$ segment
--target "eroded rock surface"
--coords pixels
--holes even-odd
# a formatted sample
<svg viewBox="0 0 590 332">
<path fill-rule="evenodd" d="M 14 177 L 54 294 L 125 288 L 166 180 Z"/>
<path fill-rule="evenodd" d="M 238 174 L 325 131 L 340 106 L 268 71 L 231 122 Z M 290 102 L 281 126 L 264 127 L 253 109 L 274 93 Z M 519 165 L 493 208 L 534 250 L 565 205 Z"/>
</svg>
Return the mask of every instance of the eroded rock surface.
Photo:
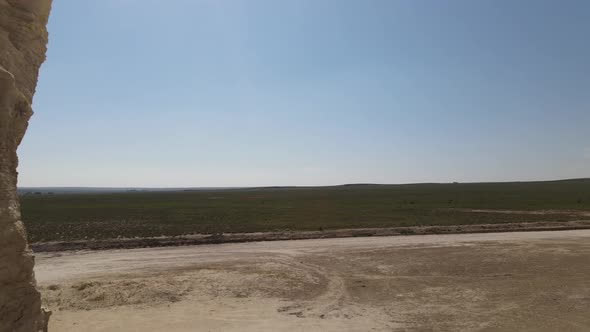
<svg viewBox="0 0 590 332">
<path fill-rule="evenodd" d="M 45 58 L 47 38 L 46 25 L 52 0 L 0 0 L 0 331 L 37 331 L 45 329 L 45 313 L 41 310 L 40 295 L 36 288 L 33 270 L 34 260 L 26 241 L 26 234 L 20 218 L 18 198 L 16 192 L 17 174 L 16 169 L 18 162 L 16 151 L 24 135 L 29 119 L 32 114 L 31 105 L 36 86 L 39 67 Z"/>
</svg>

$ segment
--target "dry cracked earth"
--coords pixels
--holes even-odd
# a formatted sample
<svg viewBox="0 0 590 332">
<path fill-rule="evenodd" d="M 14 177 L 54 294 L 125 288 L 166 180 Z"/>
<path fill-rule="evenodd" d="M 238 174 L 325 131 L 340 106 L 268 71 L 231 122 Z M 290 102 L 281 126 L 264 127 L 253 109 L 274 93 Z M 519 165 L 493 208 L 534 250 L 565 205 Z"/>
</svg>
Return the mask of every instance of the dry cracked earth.
<svg viewBox="0 0 590 332">
<path fill-rule="evenodd" d="M 143 249 L 50 253 L 37 255 L 36 273 L 45 303 L 55 311 L 49 324 L 52 331 L 389 331 L 590 331 L 590 230 L 573 231 L 409 236 L 285 241 Z"/>
</svg>

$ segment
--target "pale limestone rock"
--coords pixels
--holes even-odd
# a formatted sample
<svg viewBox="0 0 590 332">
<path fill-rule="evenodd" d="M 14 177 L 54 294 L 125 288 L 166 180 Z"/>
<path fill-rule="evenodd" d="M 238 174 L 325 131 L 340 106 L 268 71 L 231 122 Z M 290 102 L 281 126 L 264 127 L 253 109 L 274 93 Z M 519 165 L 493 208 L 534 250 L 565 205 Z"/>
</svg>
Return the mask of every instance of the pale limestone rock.
<svg viewBox="0 0 590 332">
<path fill-rule="evenodd" d="M 42 331 L 46 329 L 46 314 L 41 308 L 39 293 L 36 289 L 33 271 L 34 259 L 27 245 L 24 227 L 20 219 L 19 203 L 16 192 L 17 174 L 16 169 L 18 162 L 16 150 L 21 141 L 32 113 L 31 104 L 37 81 L 38 70 L 45 57 L 47 38 L 46 25 L 51 5 L 51 0 L 0 0 L 0 332 L 17 331 Z"/>
</svg>

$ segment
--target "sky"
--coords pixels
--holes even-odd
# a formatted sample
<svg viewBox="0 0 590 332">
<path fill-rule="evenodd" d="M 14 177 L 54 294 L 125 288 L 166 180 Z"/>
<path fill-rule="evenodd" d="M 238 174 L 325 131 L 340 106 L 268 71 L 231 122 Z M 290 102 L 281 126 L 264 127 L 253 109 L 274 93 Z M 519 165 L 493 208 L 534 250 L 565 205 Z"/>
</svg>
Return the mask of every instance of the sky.
<svg viewBox="0 0 590 332">
<path fill-rule="evenodd" d="M 47 59 L 42 67 L 33 106 L 35 113 L 20 149 L 19 186 L 192 187 L 226 186 L 315 185 L 361 183 L 468 182 L 560 179 L 590 177 L 590 2 L 585 0 L 548 1 L 542 0 L 451 0 L 447 1 L 397 0 L 64 0 L 54 1 L 50 18 Z"/>
</svg>

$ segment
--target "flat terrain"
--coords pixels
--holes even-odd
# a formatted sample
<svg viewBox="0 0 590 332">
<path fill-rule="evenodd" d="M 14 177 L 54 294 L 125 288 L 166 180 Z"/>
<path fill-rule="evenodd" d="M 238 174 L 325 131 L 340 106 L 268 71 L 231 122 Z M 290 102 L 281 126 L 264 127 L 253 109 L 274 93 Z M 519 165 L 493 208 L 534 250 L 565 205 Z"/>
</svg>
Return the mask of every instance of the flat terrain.
<svg viewBox="0 0 590 332">
<path fill-rule="evenodd" d="M 44 300 L 54 311 L 49 327 L 56 331 L 403 331 L 589 331 L 590 324 L 590 230 L 531 232 L 381 237 L 285 241 L 142 249 L 49 253 L 37 254 L 36 274 Z"/>
<path fill-rule="evenodd" d="M 589 219 L 586 214 L 590 211 L 590 179 L 543 182 L 391 185 L 351 185 L 328 187 L 294 187 L 183 191 L 58 194 L 29 194 L 21 197 L 22 213 L 31 242 L 64 241 L 207 234 L 292 231 L 317 231 L 343 229 L 490 224 L 544 222 L 560 222 L 584 219 Z"/>
</svg>

